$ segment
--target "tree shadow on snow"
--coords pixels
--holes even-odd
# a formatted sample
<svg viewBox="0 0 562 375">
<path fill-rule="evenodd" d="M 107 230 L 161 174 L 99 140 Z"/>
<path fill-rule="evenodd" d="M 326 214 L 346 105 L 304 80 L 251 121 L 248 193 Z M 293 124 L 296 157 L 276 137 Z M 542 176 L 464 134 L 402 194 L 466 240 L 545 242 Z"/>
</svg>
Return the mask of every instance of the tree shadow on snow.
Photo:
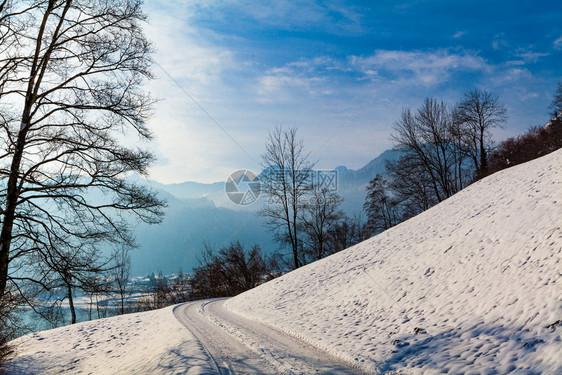
<svg viewBox="0 0 562 375">
<path fill-rule="evenodd" d="M 499 325 L 488 325 L 482 322 L 467 329 L 459 328 L 451 329 L 432 335 L 429 327 L 427 333 L 414 334 L 397 337 L 392 341 L 393 349 L 387 359 L 380 365 L 379 369 L 382 373 L 391 372 L 406 368 L 422 368 L 426 371 L 433 370 L 438 370 L 443 373 L 458 374 L 472 373 L 489 374 L 503 374 L 515 371 L 519 374 L 536 375 L 541 374 L 544 369 L 536 370 L 545 359 L 543 355 L 533 353 L 542 351 L 548 342 L 556 340 L 556 327 L 546 330 L 539 336 L 525 328 Z"/>
</svg>

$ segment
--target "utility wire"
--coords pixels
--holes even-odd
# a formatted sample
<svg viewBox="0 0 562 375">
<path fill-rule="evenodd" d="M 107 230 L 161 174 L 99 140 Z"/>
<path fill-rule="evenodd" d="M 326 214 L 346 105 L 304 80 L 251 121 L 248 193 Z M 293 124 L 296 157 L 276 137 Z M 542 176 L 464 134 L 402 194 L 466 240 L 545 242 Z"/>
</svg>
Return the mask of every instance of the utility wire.
<svg viewBox="0 0 562 375">
<path fill-rule="evenodd" d="M 161 66 L 158 62 L 154 61 L 155 64 L 175 83 L 179 89 L 183 91 L 188 98 L 224 133 L 251 159 L 255 160 L 255 158 L 248 153 L 240 144 L 205 108 L 185 89 Z"/>
<path fill-rule="evenodd" d="M 344 127 L 350 123 L 354 117 L 356 117 L 359 112 L 367 105 L 367 101 L 366 101 L 350 116 L 339 127 L 326 139 L 324 143 L 323 143 L 310 154 L 313 154 L 321 150 L 326 144 L 330 142 L 333 137 Z"/>
</svg>

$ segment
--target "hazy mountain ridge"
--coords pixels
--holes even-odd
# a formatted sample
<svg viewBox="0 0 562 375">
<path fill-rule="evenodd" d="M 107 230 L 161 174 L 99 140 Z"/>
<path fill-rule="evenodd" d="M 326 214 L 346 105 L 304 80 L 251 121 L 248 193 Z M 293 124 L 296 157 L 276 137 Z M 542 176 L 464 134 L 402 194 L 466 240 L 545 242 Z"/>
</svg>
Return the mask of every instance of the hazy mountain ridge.
<svg viewBox="0 0 562 375">
<path fill-rule="evenodd" d="M 180 266 L 186 272 L 198 264 L 197 258 L 206 243 L 214 247 L 220 247 L 237 240 L 246 246 L 258 244 L 268 253 L 274 252 L 278 246 L 263 225 L 263 220 L 255 213 L 266 202 L 262 197 L 250 206 L 239 206 L 230 201 L 225 191 L 225 182 L 201 183 L 191 181 L 180 183 L 166 184 L 133 176 L 136 182 L 147 184 L 167 201 L 166 216 L 160 225 L 151 225 L 142 224 L 137 227 L 135 232 L 139 249 L 132 253 L 133 274 L 140 274 L 161 271 L 165 273 L 176 272 Z M 340 165 L 335 169 L 338 173 L 338 192 L 344 199 L 342 208 L 349 216 L 362 211 L 368 182 L 378 174 L 383 174 L 386 161 L 397 157 L 398 151 L 387 150 L 356 171 Z"/>
</svg>

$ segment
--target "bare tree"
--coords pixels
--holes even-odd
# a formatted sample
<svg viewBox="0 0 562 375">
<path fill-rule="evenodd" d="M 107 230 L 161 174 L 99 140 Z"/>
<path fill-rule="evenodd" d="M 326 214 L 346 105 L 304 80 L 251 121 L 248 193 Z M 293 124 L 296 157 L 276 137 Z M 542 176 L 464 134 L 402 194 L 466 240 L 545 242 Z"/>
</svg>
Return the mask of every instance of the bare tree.
<svg viewBox="0 0 562 375">
<path fill-rule="evenodd" d="M 55 327 L 65 320 L 63 312 L 63 302 L 67 301 L 70 314 L 70 324 L 77 323 L 77 309 L 75 305 L 75 298 L 79 292 L 92 297 L 102 295 L 109 295 L 112 291 L 112 286 L 108 281 L 107 273 L 116 267 L 112 264 L 117 255 L 105 256 L 95 247 L 83 245 L 72 249 L 64 246 L 47 248 L 44 252 L 35 252 L 24 258 L 27 262 L 23 268 L 20 262 L 14 262 L 18 267 L 16 272 L 21 273 L 27 277 L 19 277 L 13 276 L 11 280 L 20 290 L 25 297 L 26 303 L 38 315 Z"/>
<path fill-rule="evenodd" d="M 48 267 L 55 263 L 53 259 L 77 255 L 98 254 L 102 246 L 133 245 L 127 221 L 134 217 L 153 224 L 161 219 L 163 203 L 155 194 L 125 179 L 129 172 L 145 174 L 153 158 L 151 152 L 135 147 L 128 147 L 123 143 L 135 144 L 128 139 L 151 140 L 151 135 L 145 123 L 152 101 L 140 88 L 149 77 L 151 44 L 144 37 L 140 24 L 145 19 L 140 0 L 25 0 L 14 2 L 0 0 L 2 8 L 0 78 L 0 104 L 14 109 L 0 118 L 1 145 L 0 164 L 0 178 L 4 186 L 0 190 L 1 211 L 0 254 L 0 296 L 5 292 L 8 281 L 16 284 L 24 279 L 46 287 L 42 279 L 32 278 L 27 264 L 41 262 Z M 88 252 L 65 253 L 68 249 L 88 249 Z M 54 258 L 55 249 L 61 250 Z"/>
<path fill-rule="evenodd" d="M 0 0 L 0 96 L 4 90 L 6 83 L 14 78 L 18 66 L 24 61 L 24 57 L 18 54 L 18 50 L 22 45 L 20 36 L 22 32 L 27 26 L 30 21 L 30 17 L 29 10 L 33 9 L 37 5 L 33 3 L 22 5 L 15 10 L 13 6 L 13 0 Z M 4 106 L 0 112 L 1 120 L 3 120 L 9 111 L 10 106 Z"/>
<path fill-rule="evenodd" d="M 218 253 L 218 259 L 220 259 L 222 264 L 221 275 L 227 282 L 233 295 L 238 294 L 246 290 L 252 289 L 261 283 L 266 273 L 266 260 L 262 253 L 261 249 L 258 245 L 254 245 L 249 251 L 245 251 L 244 247 L 237 241 L 229 246 L 220 249 Z"/>
<path fill-rule="evenodd" d="M 343 200 L 339 195 L 327 189 L 318 188 L 314 190 L 307 202 L 303 204 L 303 208 L 301 214 L 301 220 L 304 254 L 312 261 L 321 259 L 332 253 L 333 248 L 329 243 L 331 239 L 332 233 L 340 221 L 344 218 L 344 213 L 338 208 Z"/>
<path fill-rule="evenodd" d="M 554 120 L 556 120 L 561 121 L 562 115 L 562 82 L 559 82 L 552 102 L 550 106 L 550 107 L 552 111 L 552 116 Z"/>
<path fill-rule="evenodd" d="M 261 190 L 268 198 L 268 204 L 260 210 L 259 214 L 266 218 L 266 223 L 273 232 L 278 242 L 289 244 L 292 251 L 293 264 L 295 269 L 303 264 L 301 251 L 302 247 L 302 240 L 299 231 L 299 222 L 301 218 L 302 201 L 312 188 L 311 171 L 314 165 L 309 159 L 309 154 L 305 152 L 303 142 L 297 138 L 297 130 L 293 128 L 284 130 L 280 127 L 276 127 L 269 135 L 265 153 L 262 156 L 262 165 L 265 173 L 260 176 L 261 182 Z"/>
<path fill-rule="evenodd" d="M 562 81 L 559 82 L 552 102 L 550 106 L 552 113 L 552 119 L 542 130 L 542 132 L 548 134 L 548 138 L 550 139 L 550 148 L 552 151 L 558 149 L 562 146 Z"/>
<path fill-rule="evenodd" d="M 220 249 L 216 253 L 207 245 L 202 255 L 201 263 L 194 271 L 191 280 L 194 298 L 205 298 L 233 296 L 255 287 L 262 283 L 270 273 L 268 270 L 268 261 L 259 246 L 255 245 L 247 252 L 239 242 L 234 242 L 229 245 Z"/>
<path fill-rule="evenodd" d="M 37 263 L 34 280 L 49 280 L 49 284 L 47 288 L 51 291 L 61 288 L 65 291 L 65 297 L 68 301 L 71 315 L 71 324 L 75 324 L 77 320 L 76 308 L 74 304 L 75 295 L 73 294 L 78 290 L 88 292 L 94 289 L 99 289 L 105 286 L 105 292 L 109 292 L 109 286 L 106 282 L 101 285 L 97 282 L 98 275 L 106 271 L 109 261 L 99 254 L 97 248 L 83 246 L 76 248 L 48 248 L 46 252 L 47 256 Z M 37 274 L 37 270 L 42 270 L 43 274 Z"/>
<path fill-rule="evenodd" d="M 472 166 L 470 161 L 475 160 L 474 133 L 468 123 L 459 121 L 460 113 L 459 106 L 453 111 L 444 102 L 431 98 L 426 98 L 423 104 L 413 113 L 409 108 L 403 111 L 400 118 L 395 124 L 392 136 L 395 148 L 401 155 L 395 160 L 387 162 L 386 169 L 388 176 L 388 182 L 380 178 L 373 180 L 368 190 L 370 195 L 365 204 L 366 211 L 375 230 L 380 231 L 418 214 L 458 192 L 473 181 L 476 166 Z"/>
<path fill-rule="evenodd" d="M 18 299 L 21 297 L 16 293 L 12 293 L 9 289 L 3 296 L 0 296 L 0 374 L 4 374 L 5 369 L 4 366 L 5 361 L 13 351 L 14 349 L 10 342 L 21 334 L 23 330 L 22 315 L 18 308 L 16 308 L 22 304 Z"/>
<path fill-rule="evenodd" d="M 375 234 L 387 230 L 400 222 L 401 218 L 400 208 L 398 199 L 393 196 L 387 180 L 380 175 L 377 175 L 374 179 L 370 181 L 367 187 L 367 194 L 364 209 L 367 215 L 369 226 Z"/>
<path fill-rule="evenodd" d="M 104 274 L 94 276 L 90 279 L 88 288 L 84 290 L 89 299 L 88 309 L 87 311 L 89 320 L 94 319 L 94 311 L 98 319 L 108 316 L 108 308 L 107 303 L 104 302 L 111 293 L 112 291 L 112 287 L 106 271 Z"/>
<path fill-rule="evenodd" d="M 171 284 L 172 294 L 174 298 L 173 299 L 174 303 L 180 303 L 185 302 L 191 300 L 190 285 L 190 277 L 183 272 L 181 268 L 180 268 L 178 273 L 176 277 Z"/>
<path fill-rule="evenodd" d="M 417 157 L 411 153 L 405 153 L 394 161 L 386 163 L 386 169 L 389 182 L 388 187 L 392 192 L 400 203 L 401 218 L 400 220 L 412 217 L 426 210 L 439 202 L 435 193 L 435 184 L 433 183 L 431 175 Z"/>
<path fill-rule="evenodd" d="M 490 153 L 489 162 L 487 173 L 491 174 L 500 170 L 532 160 L 562 148 L 562 119 L 558 118 L 554 118 L 543 127 L 532 127 L 527 132 L 516 137 L 509 138 L 503 141 Z"/>
<path fill-rule="evenodd" d="M 464 127 L 465 142 L 471 151 L 471 155 L 477 176 L 481 175 L 486 171 L 488 163 L 488 155 L 490 150 L 491 136 L 491 130 L 497 127 L 501 127 L 506 120 L 507 109 L 504 105 L 500 103 L 498 97 L 485 90 L 475 89 L 466 92 L 454 109 L 454 121 Z"/>
<path fill-rule="evenodd" d="M 414 114 L 408 109 L 403 111 L 399 120 L 395 124 L 392 136 L 395 148 L 405 153 L 409 162 L 415 161 L 415 165 L 428 176 L 428 181 L 438 202 L 442 201 L 460 190 L 462 186 L 456 178 L 456 169 L 459 162 L 454 149 L 455 143 L 450 132 L 452 120 L 450 110 L 444 102 L 431 98 L 426 98 L 423 104 Z"/>
<path fill-rule="evenodd" d="M 110 276 L 114 286 L 120 298 L 120 314 L 125 314 L 125 299 L 129 293 L 130 269 L 130 249 L 124 246 L 117 254 L 115 258 L 114 264 L 110 272 Z"/>
</svg>

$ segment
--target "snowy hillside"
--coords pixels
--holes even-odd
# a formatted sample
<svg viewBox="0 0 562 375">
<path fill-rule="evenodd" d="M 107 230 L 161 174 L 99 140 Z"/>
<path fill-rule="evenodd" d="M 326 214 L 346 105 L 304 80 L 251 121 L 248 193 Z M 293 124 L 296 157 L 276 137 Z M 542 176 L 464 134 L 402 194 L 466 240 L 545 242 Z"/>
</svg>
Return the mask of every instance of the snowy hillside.
<svg viewBox="0 0 562 375">
<path fill-rule="evenodd" d="M 543 373 L 562 373 L 562 287 L 561 283 L 562 213 L 562 149 L 542 158 L 495 174 L 473 185 L 428 211 L 371 239 L 323 260 L 304 267 L 226 302 L 226 308 L 298 336 L 370 371 L 409 373 L 507 373 L 517 369 L 520 374 Z"/>
</svg>

